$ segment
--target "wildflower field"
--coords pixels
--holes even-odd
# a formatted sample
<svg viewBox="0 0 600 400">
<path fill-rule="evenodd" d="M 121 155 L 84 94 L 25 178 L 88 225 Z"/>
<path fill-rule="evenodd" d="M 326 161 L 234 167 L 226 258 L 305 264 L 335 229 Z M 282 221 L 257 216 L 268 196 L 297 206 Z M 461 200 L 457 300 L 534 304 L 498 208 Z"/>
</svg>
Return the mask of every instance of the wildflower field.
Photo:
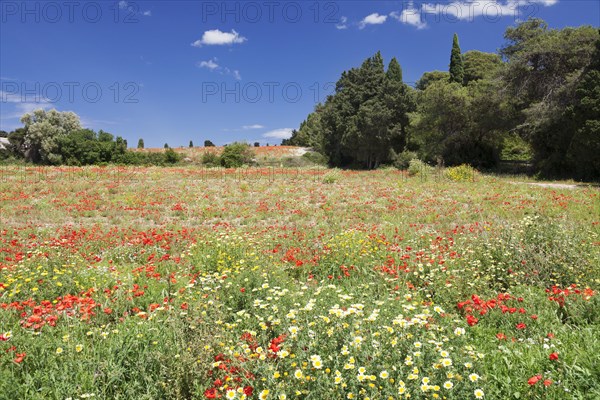
<svg viewBox="0 0 600 400">
<path fill-rule="evenodd" d="M 393 170 L 362 172 L 309 169 L 204 170 L 191 168 L 40 168 L 2 167 L 0 174 L 0 399 L 430 399 L 599 399 L 600 393 L 600 191 L 597 187 L 560 188 L 542 187 L 479 174 L 463 179 L 461 174 L 415 175 Z"/>
</svg>

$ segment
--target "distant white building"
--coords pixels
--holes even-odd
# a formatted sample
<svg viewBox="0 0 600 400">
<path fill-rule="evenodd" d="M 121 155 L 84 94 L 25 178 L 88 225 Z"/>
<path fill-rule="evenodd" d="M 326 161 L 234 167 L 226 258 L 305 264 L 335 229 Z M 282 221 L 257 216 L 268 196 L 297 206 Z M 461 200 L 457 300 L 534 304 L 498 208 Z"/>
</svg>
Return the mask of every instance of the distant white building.
<svg viewBox="0 0 600 400">
<path fill-rule="evenodd" d="M 8 144 L 10 143 L 8 139 L 6 138 L 0 137 L 0 149 L 4 149 L 7 148 Z"/>
</svg>

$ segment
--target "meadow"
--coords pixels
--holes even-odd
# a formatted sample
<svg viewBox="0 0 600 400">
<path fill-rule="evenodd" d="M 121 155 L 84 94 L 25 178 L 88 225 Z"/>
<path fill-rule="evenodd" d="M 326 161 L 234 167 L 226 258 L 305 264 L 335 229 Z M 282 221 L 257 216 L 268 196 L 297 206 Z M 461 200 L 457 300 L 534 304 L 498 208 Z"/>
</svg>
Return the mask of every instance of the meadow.
<svg viewBox="0 0 600 400">
<path fill-rule="evenodd" d="M 209 170 L 196 168 L 44 167 L 0 167 L 0 399 L 426 399 L 599 399 L 600 395 L 600 192 L 597 187 L 556 188 L 538 186 L 508 178 L 477 174 L 468 176 L 444 173 L 412 176 L 394 169 L 358 172 L 317 168 L 293 169 Z"/>
</svg>

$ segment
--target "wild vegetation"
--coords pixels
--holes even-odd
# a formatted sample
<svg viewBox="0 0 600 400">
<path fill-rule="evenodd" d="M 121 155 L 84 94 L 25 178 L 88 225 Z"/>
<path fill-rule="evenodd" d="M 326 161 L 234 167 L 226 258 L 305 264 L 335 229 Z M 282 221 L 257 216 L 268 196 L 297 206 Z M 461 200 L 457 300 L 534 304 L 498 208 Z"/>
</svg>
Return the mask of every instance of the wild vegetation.
<svg viewBox="0 0 600 400">
<path fill-rule="evenodd" d="M 600 397 L 600 371 L 597 355 L 600 351 L 600 192 L 595 187 L 547 188 L 483 175 L 466 166 L 440 170 L 412 161 L 409 175 L 394 169 L 357 172 L 337 170 L 255 168 L 242 175 L 233 170 L 209 170 L 190 167 L 0 167 L 0 397 L 8 399 L 197 399 L 201 398 L 260 399 L 341 399 L 468 398 L 593 399 Z"/>
</svg>

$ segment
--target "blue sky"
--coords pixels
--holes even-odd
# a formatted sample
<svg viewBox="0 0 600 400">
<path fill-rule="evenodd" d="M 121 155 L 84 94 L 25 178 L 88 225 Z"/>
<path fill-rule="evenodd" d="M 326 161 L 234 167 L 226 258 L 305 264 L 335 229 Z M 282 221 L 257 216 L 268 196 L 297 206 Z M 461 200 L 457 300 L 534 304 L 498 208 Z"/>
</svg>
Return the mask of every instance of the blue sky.
<svg viewBox="0 0 600 400">
<path fill-rule="evenodd" d="M 380 49 L 387 64 L 394 55 L 402 65 L 405 82 L 415 82 L 424 71 L 447 70 L 453 33 L 458 33 L 462 50 L 496 51 L 503 45 L 503 33 L 507 27 L 531 16 L 545 19 L 552 28 L 584 25 L 600 26 L 600 2 L 593 0 L 524 0 L 435 2 L 361 1 L 127 1 L 0 1 L 0 129 L 9 131 L 20 126 L 19 115 L 38 107 L 73 111 L 80 115 L 84 126 L 122 136 L 133 146 L 141 136 L 148 147 L 185 146 L 192 140 L 199 146 L 207 138 L 220 145 L 237 140 L 266 143 L 280 143 L 332 89 L 332 85 L 344 70 L 358 65 Z"/>
</svg>

